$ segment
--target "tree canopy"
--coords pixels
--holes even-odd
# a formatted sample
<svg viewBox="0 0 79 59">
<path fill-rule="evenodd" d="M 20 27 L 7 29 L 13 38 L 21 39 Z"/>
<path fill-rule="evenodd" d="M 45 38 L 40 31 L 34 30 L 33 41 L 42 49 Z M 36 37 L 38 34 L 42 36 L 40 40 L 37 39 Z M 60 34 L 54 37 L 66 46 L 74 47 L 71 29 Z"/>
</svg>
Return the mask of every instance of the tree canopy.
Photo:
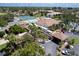
<svg viewBox="0 0 79 59">
<path fill-rule="evenodd" d="M 31 31 L 31 35 L 35 36 L 33 37 L 35 38 L 48 39 L 48 36 L 44 34 L 43 30 L 39 27 L 38 27 L 33 24 L 29 26 L 29 27 Z"/>
<path fill-rule="evenodd" d="M 8 24 L 8 22 L 13 21 L 14 15 L 9 13 L 8 14 L 0 15 L 0 26 L 2 27 Z"/>
<path fill-rule="evenodd" d="M 12 54 L 12 55 L 17 56 L 43 56 L 45 53 L 42 47 L 41 47 L 35 42 L 33 42 L 29 44 L 25 47 L 21 49 L 17 50 L 13 53 Z"/>
<path fill-rule="evenodd" d="M 26 32 L 26 29 L 22 28 L 18 25 L 13 25 L 15 26 L 11 26 L 9 30 L 10 30 L 11 33 L 18 34 L 24 32 Z"/>
<path fill-rule="evenodd" d="M 5 32 L 1 31 L 0 32 L 0 37 L 2 38 L 5 34 Z"/>
</svg>

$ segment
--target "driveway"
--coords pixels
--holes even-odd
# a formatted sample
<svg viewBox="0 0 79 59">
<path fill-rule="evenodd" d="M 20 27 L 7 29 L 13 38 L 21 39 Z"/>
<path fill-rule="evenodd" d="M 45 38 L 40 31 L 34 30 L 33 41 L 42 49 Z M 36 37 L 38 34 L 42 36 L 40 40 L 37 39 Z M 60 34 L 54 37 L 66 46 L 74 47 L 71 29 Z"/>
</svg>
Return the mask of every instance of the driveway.
<svg viewBox="0 0 79 59">
<path fill-rule="evenodd" d="M 47 41 L 49 42 L 44 42 L 46 43 L 41 45 L 44 47 L 46 55 L 50 55 L 49 54 L 52 56 L 56 56 L 56 49 L 58 45 L 51 41 Z"/>
</svg>

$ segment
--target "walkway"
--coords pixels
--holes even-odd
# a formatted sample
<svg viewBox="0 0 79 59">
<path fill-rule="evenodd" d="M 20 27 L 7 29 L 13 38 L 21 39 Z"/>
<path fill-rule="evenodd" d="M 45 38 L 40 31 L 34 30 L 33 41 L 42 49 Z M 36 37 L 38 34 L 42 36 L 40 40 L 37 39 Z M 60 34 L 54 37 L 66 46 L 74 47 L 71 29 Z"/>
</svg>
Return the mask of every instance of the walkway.
<svg viewBox="0 0 79 59">
<path fill-rule="evenodd" d="M 0 45 L 2 45 L 8 43 L 9 41 L 4 39 L 0 39 Z"/>
</svg>

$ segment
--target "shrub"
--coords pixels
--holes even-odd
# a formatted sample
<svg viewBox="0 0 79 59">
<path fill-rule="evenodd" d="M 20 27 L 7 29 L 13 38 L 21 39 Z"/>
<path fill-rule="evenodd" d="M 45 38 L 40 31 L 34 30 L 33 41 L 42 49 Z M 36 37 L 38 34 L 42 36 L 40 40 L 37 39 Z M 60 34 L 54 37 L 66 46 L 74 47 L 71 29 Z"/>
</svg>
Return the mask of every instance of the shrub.
<svg viewBox="0 0 79 59">
<path fill-rule="evenodd" d="M 5 34 L 5 32 L 1 31 L 0 34 L 1 39 Z"/>
<path fill-rule="evenodd" d="M 9 30 L 10 30 L 11 33 L 18 34 L 26 31 L 26 29 L 24 29 L 17 25 L 13 25 L 15 26 L 11 26 Z"/>
</svg>

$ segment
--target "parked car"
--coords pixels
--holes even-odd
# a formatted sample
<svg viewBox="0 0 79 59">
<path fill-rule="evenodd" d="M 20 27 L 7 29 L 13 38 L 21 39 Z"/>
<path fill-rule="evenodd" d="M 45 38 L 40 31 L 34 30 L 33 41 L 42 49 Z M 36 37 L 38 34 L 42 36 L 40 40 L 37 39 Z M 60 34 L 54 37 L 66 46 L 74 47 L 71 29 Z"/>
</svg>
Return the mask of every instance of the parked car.
<svg viewBox="0 0 79 59">
<path fill-rule="evenodd" d="M 69 56 L 70 54 L 68 50 L 69 49 L 64 48 L 61 52 L 64 56 L 65 55 Z"/>
</svg>

